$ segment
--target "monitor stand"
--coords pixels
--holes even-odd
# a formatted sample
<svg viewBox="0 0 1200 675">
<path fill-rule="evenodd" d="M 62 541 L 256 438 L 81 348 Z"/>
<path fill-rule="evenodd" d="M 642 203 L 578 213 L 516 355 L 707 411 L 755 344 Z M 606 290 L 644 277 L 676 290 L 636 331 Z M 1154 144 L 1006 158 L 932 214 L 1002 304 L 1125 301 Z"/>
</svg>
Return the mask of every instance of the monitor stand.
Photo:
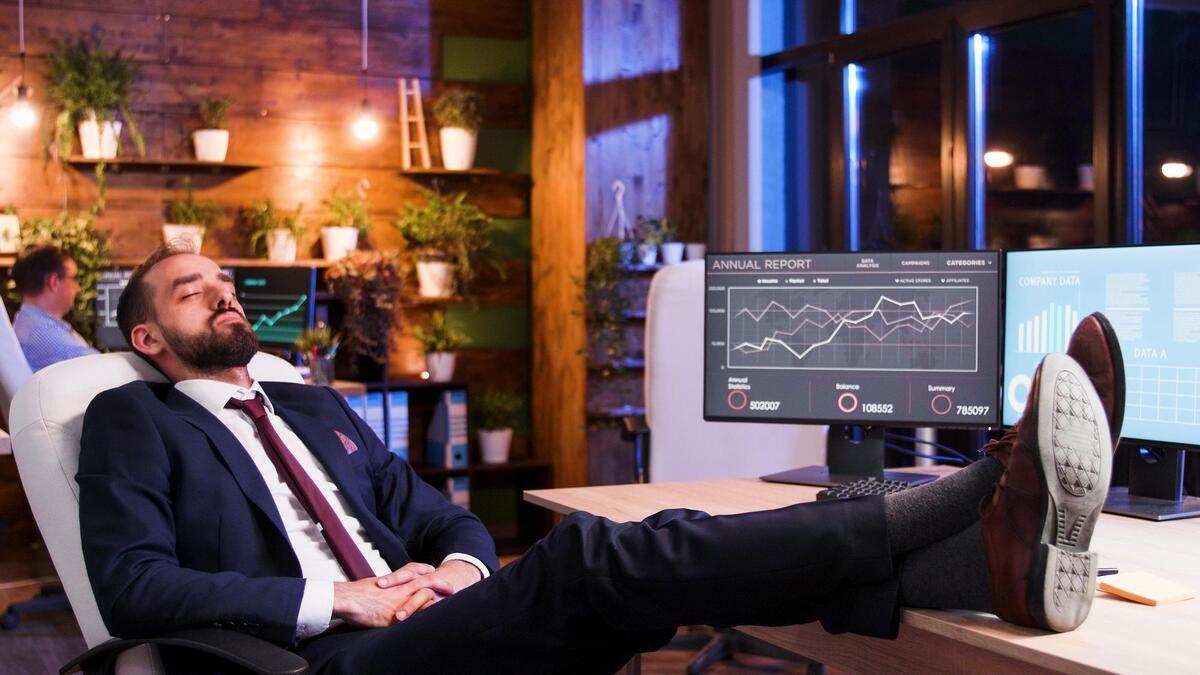
<svg viewBox="0 0 1200 675">
<path fill-rule="evenodd" d="M 1185 451 L 1177 448 L 1160 448 L 1138 447 L 1130 462 L 1129 487 L 1116 487 L 1110 488 L 1103 512 L 1150 520 L 1161 521 L 1200 517 L 1200 498 L 1185 495 L 1183 487 Z"/>
<path fill-rule="evenodd" d="M 938 476 L 884 470 L 885 429 L 881 427 L 861 428 L 830 426 L 827 438 L 827 465 L 803 467 L 761 477 L 763 481 L 826 487 L 843 484 L 866 478 L 886 479 L 918 484 L 935 480 Z"/>
</svg>

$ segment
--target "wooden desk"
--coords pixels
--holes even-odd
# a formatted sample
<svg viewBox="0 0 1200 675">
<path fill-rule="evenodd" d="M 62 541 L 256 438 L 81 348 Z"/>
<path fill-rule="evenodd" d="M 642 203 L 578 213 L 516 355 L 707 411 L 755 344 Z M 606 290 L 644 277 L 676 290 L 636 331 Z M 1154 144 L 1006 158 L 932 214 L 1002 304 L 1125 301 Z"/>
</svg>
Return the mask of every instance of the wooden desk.
<svg viewBox="0 0 1200 675">
<path fill-rule="evenodd" d="M 1200 670 L 1200 598 L 1162 607 L 1142 606 L 1098 592 L 1088 619 L 1076 632 L 1056 634 L 1013 626 L 989 614 L 926 610 L 903 610 L 899 639 L 890 641 L 851 635 L 830 636 L 816 624 L 771 628 L 741 626 L 740 630 L 823 663 L 858 672 L 1027 672 L 1038 669 L 1067 672 L 1131 672 L 1162 673 Z M 724 480 L 539 490 L 526 491 L 525 500 L 560 513 L 583 511 L 621 521 L 639 520 L 664 508 L 694 508 L 717 515 L 770 509 L 814 499 L 818 488 L 765 483 L 751 478 Z M 1100 553 L 1100 565 L 1125 571 L 1146 570 L 1200 590 L 1200 519 L 1158 523 L 1103 514 L 1097 526 L 1091 547 Z"/>
</svg>

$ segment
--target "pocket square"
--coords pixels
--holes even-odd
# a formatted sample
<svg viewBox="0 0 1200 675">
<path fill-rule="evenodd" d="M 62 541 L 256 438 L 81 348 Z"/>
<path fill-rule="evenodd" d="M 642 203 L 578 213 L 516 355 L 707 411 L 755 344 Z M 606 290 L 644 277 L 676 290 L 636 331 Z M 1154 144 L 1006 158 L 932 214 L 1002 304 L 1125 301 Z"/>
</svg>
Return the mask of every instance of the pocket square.
<svg viewBox="0 0 1200 675">
<path fill-rule="evenodd" d="M 352 454 L 360 448 L 348 437 L 340 431 L 334 430 L 335 433 L 341 441 L 343 446 L 348 454 Z"/>
</svg>

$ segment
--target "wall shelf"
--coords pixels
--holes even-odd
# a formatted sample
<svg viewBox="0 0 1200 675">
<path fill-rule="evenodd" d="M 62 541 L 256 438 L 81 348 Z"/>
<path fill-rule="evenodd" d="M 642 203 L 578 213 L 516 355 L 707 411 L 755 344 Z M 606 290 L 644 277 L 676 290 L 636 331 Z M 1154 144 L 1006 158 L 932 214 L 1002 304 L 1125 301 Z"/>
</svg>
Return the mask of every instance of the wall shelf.
<svg viewBox="0 0 1200 675">
<path fill-rule="evenodd" d="M 185 159 L 160 159 L 121 157 L 104 160 L 86 158 L 79 156 L 73 156 L 66 161 L 71 166 L 82 169 L 93 169 L 98 164 L 103 161 L 106 169 L 115 173 L 124 172 L 191 173 L 230 174 L 242 173 L 261 168 L 261 165 L 225 162 L 208 162 Z"/>
<path fill-rule="evenodd" d="M 427 169 L 421 168 L 400 169 L 399 174 L 415 178 L 429 178 L 433 179 L 452 178 L 466 178 L 474 180 L 487 177 L 497 177 L 509 179 L 518 179 L 529 180 L 530 176 L 526 174 L 507 171 L 491 168 L 479 167 L 463 170 L 452 170 L 439 167 L 432 167 Z"/>
</svg>

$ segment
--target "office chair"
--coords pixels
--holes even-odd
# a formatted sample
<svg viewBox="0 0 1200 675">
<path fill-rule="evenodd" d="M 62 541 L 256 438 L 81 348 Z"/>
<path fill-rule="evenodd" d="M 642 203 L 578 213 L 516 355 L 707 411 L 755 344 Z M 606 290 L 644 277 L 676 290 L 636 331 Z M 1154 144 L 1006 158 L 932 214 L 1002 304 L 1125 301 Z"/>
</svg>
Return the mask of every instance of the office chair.
<svg viewBox="0 0 1200 675">
<path fill-rule="evenodd" d="M 13 450 L 21 480 L 36 520 L 89 650 L 62 667 L 63 674 L 79 667 L 88 672 L 162 673 L 162 663 L 153 644 L 191 649 L 220 657 L 250 672 L 277 675 L 301 673 L 308 667 L 302 658 L 270 642 L 230 630 L 209 628 L 178 631 L 146 639 L 126 640 L 111 638 L 103 622 L 86 573 L 80 538 L 77 474 L 83 416 L 90 402 L 99 393 L 135 380 L 164 382 L 165 377 L 137 355 L 128 352 L 85 356 L 49 366 L 34 374 L 17 393 L 11 408 L 10 426 Z M 287 361 L 259 352 L 250 363 L 251 376 L 264 381 L 303 382 L 299 374 Z"/>
<path fill-rule="evenodd" d="M 2 299 L 0 299 L 0 417 L 7 421 L 12 400 L 20 386 L 32 375 L 32 371 L 23 353 Z"/>
<path fill-rule="evenodd" d="M 698 480 L 759 476 L 806 465 L 824 464 L 827 426 L 709 422 L 703 420 L 704 322 L 705 261 L 698 260 L 666 267 L 654 276 L 648 296 L 645 335 L 645 427 L 636 420 L 627 420 L 626 427 L 635 441 L 635 457 L 642 458 L 635 471 L 651 482 Z M 736 651 L 751 652 L 791 660 L 797 657 L 735 631 L 720 630 L 711 638 L 689 665 L 687 673 L 698 673 Z M 822 667 L 810 662 L 810 673 Z"/>
</svg>

